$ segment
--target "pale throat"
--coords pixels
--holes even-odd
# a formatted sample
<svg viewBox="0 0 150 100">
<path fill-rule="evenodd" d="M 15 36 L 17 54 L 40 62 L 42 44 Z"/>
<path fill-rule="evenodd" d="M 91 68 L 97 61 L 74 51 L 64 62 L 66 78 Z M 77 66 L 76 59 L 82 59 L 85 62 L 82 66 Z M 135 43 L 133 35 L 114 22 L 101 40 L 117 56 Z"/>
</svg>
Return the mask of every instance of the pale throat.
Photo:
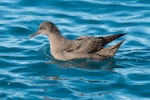
<svg viewBox="0 0 150 100">
<path fill-rule="evenodd" d="M 47 35 L 50 43 L 50 48 L 52 53 L 53 51 L 59 51 L 61 48 L 60 47 L 63 47 L 64 46 L 64 42 L 68 40 L 60 34 L 59 32 L 58 33 L 49 33 L 49 35 Z M 59 47 L 59 48 L 58 48 Z"/>
</svg>

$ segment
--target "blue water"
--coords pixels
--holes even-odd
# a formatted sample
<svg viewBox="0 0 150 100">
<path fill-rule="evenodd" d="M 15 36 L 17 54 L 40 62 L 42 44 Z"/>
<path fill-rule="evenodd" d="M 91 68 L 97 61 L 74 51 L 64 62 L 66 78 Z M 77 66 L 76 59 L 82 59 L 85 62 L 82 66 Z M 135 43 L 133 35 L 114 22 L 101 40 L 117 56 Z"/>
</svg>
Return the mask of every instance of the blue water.
<svg viewBox="0 0 150 100">
<path fill-rule="evenodd" d="M 66 0 L 1 0 L 0 3 L 0 79 L 0 100 L 149 100 L 150 98 L 150 26 L 150 0 L 76 0 L 72 1 Z M 123 37 L 108 45 L 112 45 L 123 39 L 126 39 L 115 56 L 114 58 L 99 62 L 93 62 L 84 60 L 70 61 L 56 61 L 49 53 L 49 43 L 47 37 L 41 35 L 31 39 L 29 39 L 29 35 L 35 32 L 42 21 L 51 21 L 57 25 L 64 36 L 70 39 L 73 39 L 79 36 L 83 36 L 87 35 L 92 36 L 102 36 L 110 34 L 116 34 L 122 32 L 129 33 Z"/>
</svg>

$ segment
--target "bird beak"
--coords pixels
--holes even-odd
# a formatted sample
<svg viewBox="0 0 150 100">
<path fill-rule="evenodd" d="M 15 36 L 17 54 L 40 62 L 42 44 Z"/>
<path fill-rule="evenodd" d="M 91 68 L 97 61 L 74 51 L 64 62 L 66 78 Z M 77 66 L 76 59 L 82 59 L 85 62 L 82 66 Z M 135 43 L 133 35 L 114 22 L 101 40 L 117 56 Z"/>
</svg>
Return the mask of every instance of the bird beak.
<svg viewBox="0 0 150 100">
<path fill-rule="evenodd" d="M 29 38 L 35 37 L 36 36 L 40 34 L 41 33 L 37 32 L 29 36 Z"/>
</svg>

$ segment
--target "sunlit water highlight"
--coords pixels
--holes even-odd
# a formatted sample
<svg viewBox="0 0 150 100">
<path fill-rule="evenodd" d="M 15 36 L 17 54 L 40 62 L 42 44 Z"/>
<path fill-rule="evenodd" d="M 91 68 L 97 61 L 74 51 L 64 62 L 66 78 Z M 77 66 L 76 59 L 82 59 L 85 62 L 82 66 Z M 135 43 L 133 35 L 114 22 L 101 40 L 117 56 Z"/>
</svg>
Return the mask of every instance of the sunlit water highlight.
<svg viewBox="0 0 150 100">
<path fill-rule="evenodd" d="M 75 100 L 149 100 L 150 96 L 150 43 L 149 45 L 150 37 L 150 0 L 78 0 L 74 1 L 64 0 L 43 0 L 45 1 L 37 0 L 0 0 L 0 15 L 1 13 L 0 22 L 0 100 L 28 100 L 32 99 L 37 100 Z M 39 24 L 44 21 L 52 21 L 58 26 L 64 36 L 70 39 L 73 39 L 79 36 L 89 35 L 90 36 L 99 36 L 124 32 L 129 33 L 124 37 L 108 45 L 115 44 L 125 37 L 126 40 L 119 50 L 114 58 L 99 62 L 93 62 L 85 60 L 67 61 L 66 62 L 55 60 L 49 53 L 49 44 L 48 39 L 44 36 L 39 36 L 32 39 L 27 38 L 38 29 Z"/>
</svg>

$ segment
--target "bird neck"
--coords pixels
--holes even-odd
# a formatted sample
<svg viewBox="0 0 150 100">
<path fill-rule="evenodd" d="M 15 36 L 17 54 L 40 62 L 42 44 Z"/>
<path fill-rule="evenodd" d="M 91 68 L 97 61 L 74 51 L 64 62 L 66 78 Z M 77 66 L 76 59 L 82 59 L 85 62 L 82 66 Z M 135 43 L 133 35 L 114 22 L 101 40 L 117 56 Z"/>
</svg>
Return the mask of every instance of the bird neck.
<svg viewBox="0 0 150 100">
<path fill-rule="evenodd" d="M 64 36 L 59 33 L 61 32 L 56 32 L 54 33 L 50 33 L 48 36 L 50 42 L 53 43 L 59 42 L 63 40 L 63 41 L 66 40 L 67 40 Z"/>
<path fill-rule="evenodd" d="M 51 34 L 49 35 L 48 36 L 50 42 L 50 46 L 51 52 L 53 54 L 61 50 L 60 46 L 61 47 L 63 48 L 63 47 L 66 43 L 68 41 L 67 38 L 66 38 L 58 32 L 56 33 L 57 32 L 53 33 L 49 33 Z"/>
</svg>

